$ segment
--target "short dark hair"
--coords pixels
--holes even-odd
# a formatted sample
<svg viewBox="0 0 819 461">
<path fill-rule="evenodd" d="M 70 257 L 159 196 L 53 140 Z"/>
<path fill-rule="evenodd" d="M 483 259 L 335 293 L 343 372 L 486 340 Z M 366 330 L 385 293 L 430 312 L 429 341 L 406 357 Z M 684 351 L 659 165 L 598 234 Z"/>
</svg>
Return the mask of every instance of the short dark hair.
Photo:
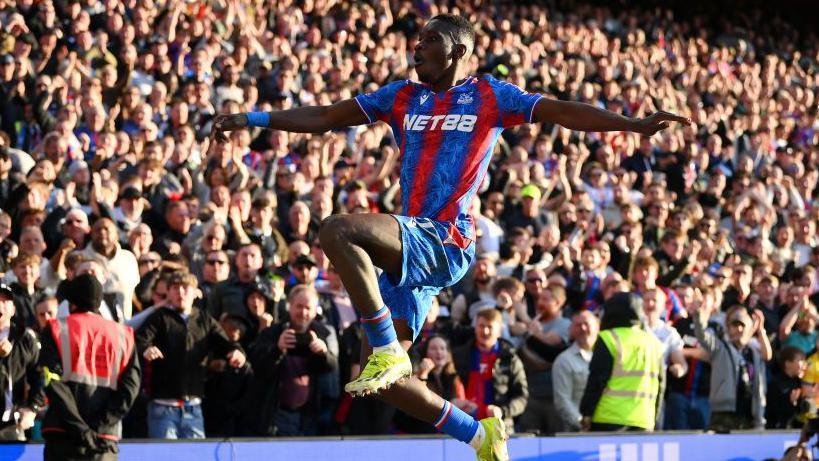
<svg viewBox="0 0 819 461">
<path fill-rule="evenodd" d="M 464 44 L 467 48 L 467 55 L 473 51 L 475 42 L 475 32 L 471 22 L 466 18 L 462 16 L 450 14 L 438 14 L 429 21 L 437 20 L 446 23 L 450 29 L 457 43 Z"/>
<path fill-rule="evenodd" d="M 796 360 L 801 360 L 806 358 L 806 354 L 802 350 L 792 346 L 787 346 L 782 349 L 779 353 L 779 358 L 780 366 L 784 366 L 785 362 L 792 362 Z"/>
</svg>

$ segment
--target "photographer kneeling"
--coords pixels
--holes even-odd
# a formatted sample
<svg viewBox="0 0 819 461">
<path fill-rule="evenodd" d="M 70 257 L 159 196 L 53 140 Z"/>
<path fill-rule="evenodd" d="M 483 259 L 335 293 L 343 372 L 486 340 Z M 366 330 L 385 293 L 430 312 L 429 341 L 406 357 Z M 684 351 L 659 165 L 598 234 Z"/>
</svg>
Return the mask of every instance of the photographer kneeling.
<svg viewBox="0 0 819 461">
<path fill-rule="evenodd" d="M 319 390 L 319 376 L 337 368 L 338 342 L 333 329 L 316 318 L 319 295 L 311 285 L 297 285 L 291 289 L 288 298 L 289 319 L 275 324 L 261 332 L 249 355 L 252 366 L 256 371 L 249 401 L 251 411 L 246 412 L 253 419 L 247 422 L 251 435 L 269 436 L 274 435 L 283 436 L 316 435 L 320 401 Z"/>
</svg>

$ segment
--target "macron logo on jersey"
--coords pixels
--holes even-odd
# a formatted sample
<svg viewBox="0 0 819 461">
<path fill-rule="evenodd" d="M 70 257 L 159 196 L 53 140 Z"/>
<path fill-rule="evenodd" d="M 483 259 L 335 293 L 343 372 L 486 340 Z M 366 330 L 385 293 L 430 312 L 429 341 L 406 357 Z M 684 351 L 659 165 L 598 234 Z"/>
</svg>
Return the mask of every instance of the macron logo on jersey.
<svg viewBox="0 0 819 461">
<path fill-rule="evenodd" d="M 477 119 L 477 115 L 463 114 L 435 115 L 435 116 L 413 114 L 413 115 L 406 114 L 403 123 L 404 130 L 415 131 L 422 131 L 427 130 L 432 131 L 436 130 L 451 131 L 455 130 L 463 132 L 472 132 L 475 126 Z"/>
</svg>

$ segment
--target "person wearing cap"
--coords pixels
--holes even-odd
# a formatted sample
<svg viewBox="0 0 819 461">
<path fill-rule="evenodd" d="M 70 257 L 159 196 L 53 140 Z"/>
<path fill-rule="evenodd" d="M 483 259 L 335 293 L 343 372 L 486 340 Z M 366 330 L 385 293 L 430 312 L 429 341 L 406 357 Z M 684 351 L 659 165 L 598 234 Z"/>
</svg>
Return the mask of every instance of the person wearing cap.
<svg viewBox="0 0 819 461">
<path fill-rule="evenodd" d="M 155 311 L 138 330 L 136 340 L 138 350 L 151 369 L 148 385 L 150 399 L 147 423 L 149 437 L 161 439 L 205 438 L 203 415 L 201 405 L 203 399 L 208 357 L 224 358 L 229 366 L 239 368 L 245 364 L 245 356 L 238 345 L 231 342 L 218 322 L 206 312 L 193 306 L 195 300 L 198 282 L 193 274 L 180 271 L 168 275 L 166 306 Z"/>
<path fill-rule="evenodd" d="M 135 348 L 133 330 L 129 327 L 102 318 L 98 313 L 103 297 L 103 289 L 97 278 L 90 274 L 82 274 L 67 283 L 65 294 L 71 314 L 64 318 L 52 319 L 39 337 L 42 345 L 39 362 L 49 406 L 43 422 L 43 435 L 45 439 L 44 460 L 78 460 L 108 461 L 117 459 L 117 444 L 121 431 L 120 421 L 128 412 L 136 398 L 140 387 L 140 370 Z M 93 348 L 95 354 L 87 353 Z"/>
<path fill-rule="evenodd" d="M 521 190 L 521 203 L 513 210 L 512 210 L 505 223 L 507 229 L 519 227 L 528 229 L 532 235 L 539 235 L 541 230 L 548 225 L 555 221 L 548 211 L 544 210 L 541 204 L 542 192 L 538 185 L 532 184 L 527 184 Z"/>
<path fill-rule="evenodd" d="M 589 368 L 589 377 L 580 406 L 582 416 L 581 429 L 585 431 L 652 431 L 659 416 L 663 393 L 665 376 L 663 346 L 652 333 L 644 329 L 642 300 L 637 294 L 622 292 L 614 295 L 603 305 L 604 315 L 601 321 L 599 338 L 594 347 Z"/>
<path fill-rule="evenodd" d="M 315 258 L 309 254 L 302 254 L 297 256 L 290 266 L 291 277 L 288 279 L 286 287 L 287 291 L 294 286 L 300 284 L 314 284 L 318 277 L 319 271 Z"/>
<path fill-rule="evenodd" d="M 32 427 L 36 414 L 45 404 L 45 397 L 42 391 L 42 384 L 37 368 L 40 345 L 36 335 L 32 330 L 14 325 L 12 320 L 16 313 L 13 293 L 10 287 L 0 283 L 0 395 L 5 396 L 0 401 L 0 440 L 25 440 L 24 431 Z"/>
<path fill-rule="evenodd" d="M 143 197 L 140 189 L 133 185 L 128 185 L 121 191 L 118 202 L 118 206 L 114 208 L 112 217 L 120 231 L 120 241 L 125 241 L 129 232 L 141 224 L 143 220 L 143 213 L 145 209 L 146 202 Z"/>
<path fill-rule="evenodd" d="M 703 308 L 694 317 L 695 335 L 700 345 L 710 355 L 711 371 L 709 403 L 711 408 L 711 417 L 709 429 L 718 432 L 724 432 L 739 429 L 762 429 L 765 425 L 766 363 L 772 356 L 771 346 L 764 328 L 764 317 L 760 311 L 755 311 L 752 317 L 744 306 L 734 306 L 726 313 L 726 326 L 724 335 L 707 328 L 708 314 Z M 756 338 L 759 347 L 750 346 L 751 338 Z"/>
</svg>

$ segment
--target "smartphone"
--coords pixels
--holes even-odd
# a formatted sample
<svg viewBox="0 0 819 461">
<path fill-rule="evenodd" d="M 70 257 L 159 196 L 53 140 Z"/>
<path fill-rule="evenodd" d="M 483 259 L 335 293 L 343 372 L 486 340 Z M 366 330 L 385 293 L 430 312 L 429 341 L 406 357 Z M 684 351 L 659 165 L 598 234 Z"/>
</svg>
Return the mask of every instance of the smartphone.
<svg viewBox="0 0 819 461">
<path fill-rule="evenodd" d="M 312 340 L 312 338 L 309 332 L 295 334 L 296 340 L 295 349 L 307 349 Z"/>
</svg>

